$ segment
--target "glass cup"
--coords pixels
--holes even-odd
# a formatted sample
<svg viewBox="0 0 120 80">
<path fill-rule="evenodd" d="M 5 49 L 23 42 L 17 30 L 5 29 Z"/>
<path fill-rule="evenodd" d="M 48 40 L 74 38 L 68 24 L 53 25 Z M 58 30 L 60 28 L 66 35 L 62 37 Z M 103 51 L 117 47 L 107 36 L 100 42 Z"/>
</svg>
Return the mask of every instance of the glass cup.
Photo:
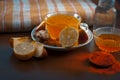
<svg viewBox="0 0 120 80">
<path fill-rule="evenodd" d="M 46 29 L 48 32 L 50 36 L 53 40 L 58 40 L 59 39 L 59 35 L 62 29 L 64 29 L 66 27 L 73 27 L 77 29 L 78 29 L 80 25 L 81 19 L 79 15 L 75 13 L 61 12 L 55 12 L 53 13 L 47 14 L 47 16 L 45 18 L 45 23 Z"/>
<path fill-rule="evenodd" d="M 107 52 L 115 52 L 120 50 L 120 29 L 119 28 L 111 27 L 100 27 L 102 28 L 98 28 L 93 31 L 93 33 L 96 45 L 100 48 L 98 49 L 100 49 Z"/>
</svg>

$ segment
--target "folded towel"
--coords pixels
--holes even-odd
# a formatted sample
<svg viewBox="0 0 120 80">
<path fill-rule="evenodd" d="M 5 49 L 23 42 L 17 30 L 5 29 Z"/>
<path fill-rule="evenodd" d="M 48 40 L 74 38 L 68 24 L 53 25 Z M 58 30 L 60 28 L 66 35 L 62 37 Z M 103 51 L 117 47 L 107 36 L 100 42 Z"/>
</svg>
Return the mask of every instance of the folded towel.
<svg viewBox="0 0 120 80">
<path fill-rule="evenodd" d="M 41 21 L 43 20 L 47 13 L 58 11 L 65 11 L 78 13 L 82 18 L 82 22 L 83 21 L 89 24 L 93 24 L 92 23 L 94 12 L 96 5 L 90 0 L 0 0 L 0 32 L 21 32 L 30 31 L 35 27 L 40 24 Z"/>
</svg>

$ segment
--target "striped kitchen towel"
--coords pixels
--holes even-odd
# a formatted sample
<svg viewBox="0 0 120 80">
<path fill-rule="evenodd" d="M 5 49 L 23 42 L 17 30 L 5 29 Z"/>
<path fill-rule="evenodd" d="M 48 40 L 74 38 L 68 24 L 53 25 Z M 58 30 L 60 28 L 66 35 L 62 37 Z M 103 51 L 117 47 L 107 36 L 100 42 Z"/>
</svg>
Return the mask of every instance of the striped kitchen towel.
<svg viewBox="0 0 120 80">
<path fill-rule="evenodd" d="M 47 13 L 58 11 L 65 11 L 78 13 L 82 18 L 82 21 L 84 21 L 89 24 L 93 24 L 92 23 L 94 12 L 96 5 L 90 0 L 0 0 L 0 30 L 1 34 L 3 32 L 21 32 L 30 31 L 36 26 L 40 24 L 40 23 L 44 18 Z"/>
</svg>

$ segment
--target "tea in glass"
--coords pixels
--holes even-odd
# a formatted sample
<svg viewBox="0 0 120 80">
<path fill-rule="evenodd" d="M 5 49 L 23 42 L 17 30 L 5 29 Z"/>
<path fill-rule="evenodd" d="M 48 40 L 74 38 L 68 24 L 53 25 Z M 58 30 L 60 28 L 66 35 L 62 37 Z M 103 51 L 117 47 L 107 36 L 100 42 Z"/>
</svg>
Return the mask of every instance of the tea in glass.
<svg viewBox="0 0 120 80">
<path fill-rule="evenodd" d="M 59 39 L 59 35 L 61 31 L 62 30 L 66 27 L 73 27 L 78 30 L 80 23 L 81 20 L 79 15 L 78 14 L 70 13 L 51 13 L 53 14 L 48 14 L 46 18 L 45 19 L 46 24 L 46 28 L 50 36 L 53 40 L 55 40 Z"/>
</svg>

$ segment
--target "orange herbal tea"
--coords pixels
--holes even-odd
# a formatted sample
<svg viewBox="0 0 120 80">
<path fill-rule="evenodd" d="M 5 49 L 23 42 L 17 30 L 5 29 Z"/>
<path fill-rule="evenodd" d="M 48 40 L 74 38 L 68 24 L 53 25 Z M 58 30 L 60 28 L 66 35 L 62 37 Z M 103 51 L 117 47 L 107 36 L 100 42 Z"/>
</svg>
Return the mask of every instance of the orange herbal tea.
<svg viewBox="0 0 120 80">
<path fill-rule="evenodd" d="M 100 49 L 105 51 L 112 52 L 119 51 L 120 49 L 120 35 L 114 34 L 102 34 L 97 37 L 95 37 L 95 41 L 97 45 Z"/>
<path fill-rule="evenodd" d="M 66 27 L 73 27 L 77 29 L 78 30 L 80 24 L 80 20 L 75 17 L 73 16 L 75 15 L 65 14 L 54 14 L 52 15 L 48 17 L 47 16 L 46 23 L 46 28 L 49 34 L 53 40 L 55 40 L 59 39 L 59 35 L 62 29 L 64 29 Z"/>
</svg>

